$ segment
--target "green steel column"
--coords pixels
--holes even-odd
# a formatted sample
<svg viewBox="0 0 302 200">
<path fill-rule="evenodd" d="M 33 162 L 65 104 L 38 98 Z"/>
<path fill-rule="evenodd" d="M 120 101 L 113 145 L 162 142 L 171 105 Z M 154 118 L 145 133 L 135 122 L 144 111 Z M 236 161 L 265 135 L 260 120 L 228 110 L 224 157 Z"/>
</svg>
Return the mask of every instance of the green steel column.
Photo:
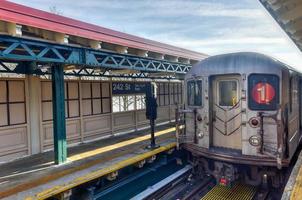
<svg viewBox="0 0 302 200">
<path fill-rule="evenodd" d="M 53 111 L 53 130 L 54 146 L 55 162 L 56 164 L 60 164 L 65 162 L 67 157 L 66 132 L 65 108 L 64 77 L 63 66 L 59 65 L 53 65 L 52 68 L 52 89 Z"/>
</svg>

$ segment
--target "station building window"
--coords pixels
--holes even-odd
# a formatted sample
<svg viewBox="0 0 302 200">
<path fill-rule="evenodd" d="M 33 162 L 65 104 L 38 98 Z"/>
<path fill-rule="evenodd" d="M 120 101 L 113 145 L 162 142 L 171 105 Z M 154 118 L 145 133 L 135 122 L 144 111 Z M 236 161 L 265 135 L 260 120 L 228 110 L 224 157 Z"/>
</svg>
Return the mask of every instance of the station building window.
<svg viewBox="0 0 302 200">
<path fill-rule="evenodd" d="M 182 84 L 180 83 L 170 83 L 170 104 L 173 105 L 178 104 L 182 104 Z"/>
<path fill-rule="evenodd" d="M 112 102 L 113 112 L 120 112 L 136 110 L 142 110 L 146 108 L 145 99 L 145 95 L 143 94 L 137 94 L 135 95 L 123 95 L 113 96 L 112 98 Z"/>
<path fill-rule="evenodd" d="M 77 82 L 66 82 L 65 85 L 65 103 L 66 117 L 69 118 L 79 117 L 80 116 L 80 112 L 79 93 L 79 83 Z"/>
<path fill-rule="evenodd" d="M 110 87 L 110 83 L 108 82 L 84 82 L 81 84 L 82 90 L 82 107 L 83 115 L 85 116 L 103 114 L 112 112 L 111 111 L 111 100 Z"/>
<path fill-rule="evenodd" d="M 158 106 L 165 106 L 169 105 L 182 104 L 183 101 L 182 96 L 182 83 L 172 83 L 164 82 L 161 82 L 157 83 L 157 100 Z"/>
<path fill-rule="evenodd" d="M 170 102 L 169 97 L 169 83 L 167 82 L 165 83 L 161 82 L 163 83 L 158 83 L 157 92 L 157 100 L 158 106 L 165 106 L 169 105 Z"/>
<path fill-rule="evenodd" d="M 23 80 L 1 80 L 0 83 L 0 126 L 9 126 L 14 125 L 25 124 L 26 122 L 26 112 L 25 91 L 25 84 Z"/>
<path fill-rule="evenodd" d="M 142 110 L 146 108 L 145 97 L 145 95 L 141 94 L 143 95 L 136 95 L 136 110 Z"/>
<path fill-rule="evenodd" d="M 80 115 L 79 91 L 79 83 L 75 81 L 69 81 L 64 83 L 65 89 L 65 114 L 66 118 L 72 118 L 79 117 Z M 53 120 L 52 105 L 52 83 L 49 81 L 42 81 L 41 84 L 42 105 L 42 117 L 43 121 Z"/>
<path fill-rule="evenodd" d="M 130 111 L 135 109 L 135 95 L 121 95 L 117 96 L 113 96 L 112 99 L 113 112 L 119 112 Z"/>
</svg>

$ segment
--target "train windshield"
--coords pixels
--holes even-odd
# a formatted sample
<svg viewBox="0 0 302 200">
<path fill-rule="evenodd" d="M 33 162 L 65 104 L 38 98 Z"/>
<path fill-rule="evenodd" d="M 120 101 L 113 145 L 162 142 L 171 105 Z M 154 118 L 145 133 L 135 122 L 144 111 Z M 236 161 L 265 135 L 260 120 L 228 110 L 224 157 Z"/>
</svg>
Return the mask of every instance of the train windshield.
<svg viewBox="0 0 302 200">
<path fill-rule="evenodd" d="M 233 106 L 237 103 L 238 97 L 237 81 L 235 80 L 224 80 L 218 82 L 219 88 L 219 105 L 222 106 Z"/>
<path fill-rule="evenodd" d="M 189 106 L 201 106 L 202 104 L 202 81 L 200 80 L 192 80 L 187 82 L 187 101 Z"/>
</svg>

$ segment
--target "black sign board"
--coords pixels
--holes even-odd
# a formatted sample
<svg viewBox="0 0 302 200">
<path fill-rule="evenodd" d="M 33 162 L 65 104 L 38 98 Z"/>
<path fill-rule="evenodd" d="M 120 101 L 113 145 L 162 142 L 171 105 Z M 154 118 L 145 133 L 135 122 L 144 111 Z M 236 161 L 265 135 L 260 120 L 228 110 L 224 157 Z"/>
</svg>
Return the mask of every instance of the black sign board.
<svg viewBox="0 0 302 200">
<path fill-rule="evenodd" d="M 146 83 L 142 82 L 112 82 L 112 94 L 130 94 L 145 93 L 146 91 Z"/>
</svg>

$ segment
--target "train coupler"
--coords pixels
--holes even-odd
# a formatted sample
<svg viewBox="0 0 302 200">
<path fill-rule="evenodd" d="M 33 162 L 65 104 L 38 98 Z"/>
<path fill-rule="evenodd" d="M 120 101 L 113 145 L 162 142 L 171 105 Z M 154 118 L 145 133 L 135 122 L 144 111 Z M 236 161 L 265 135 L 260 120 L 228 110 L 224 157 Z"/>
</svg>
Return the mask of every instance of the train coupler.
<svg viewBox="0 0 302 200">
<path fill-rule="evenodd" d="M 238 171 L 236 167 L 230 164 L 223 163 L 219 162 L 215 162 L 215 169 L 213 173 L 213 174 L 216 179 L 216 183 L 222 186 L 232 187 L 239 176 Z"/>
</svg>

